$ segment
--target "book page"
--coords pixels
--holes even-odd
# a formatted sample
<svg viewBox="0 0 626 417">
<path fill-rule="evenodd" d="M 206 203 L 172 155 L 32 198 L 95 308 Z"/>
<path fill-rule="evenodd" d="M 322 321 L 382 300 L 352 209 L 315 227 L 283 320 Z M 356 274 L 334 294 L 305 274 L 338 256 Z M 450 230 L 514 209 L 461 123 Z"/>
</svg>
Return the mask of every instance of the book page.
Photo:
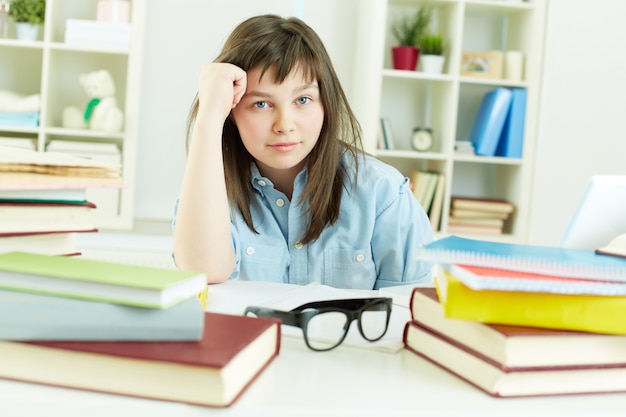
<svg viewBox="0 0 626 417">
<path fill-rule="evenodd" d="M 354 298 L 363 298 L 385 296 L 376 291 L 338 289 L 333 287 L 314 283 L 304 286 L 275 283 L 230 280 L 224 283 L 210 286 L 207 306 L 207 310 L 223 312 L 234 314 L 243 314 L 247 306 L 262 306 L 287 311 L 306 303 L 315 301 Z M 405 324 L 410 318 L 409 308 L 393 304 L 388 330 L 383 338 L 375 342 L 369 342 L 361 336 L 356 321 L 351 323 L 348 334 L 342 344 L 347 346 L 370 349 L 392 353 L 400 351 L 403 347 L 402 338 Z M 284 325 L 281 332 L 285 336 L 303 339 L 302 329 L 292 326 Z"/>
</svg>

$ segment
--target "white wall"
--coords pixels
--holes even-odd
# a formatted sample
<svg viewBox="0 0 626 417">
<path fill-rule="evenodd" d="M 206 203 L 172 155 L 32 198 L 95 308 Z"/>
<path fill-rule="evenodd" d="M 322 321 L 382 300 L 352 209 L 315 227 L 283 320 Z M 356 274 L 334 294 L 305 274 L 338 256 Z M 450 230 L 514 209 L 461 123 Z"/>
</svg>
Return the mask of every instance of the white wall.
<svg viewBox="0 0 626 417">
<path fill-rule="evenodd" d="M 214 59 L 228 35 L 237 24 L 246 18 L 259 14 L 274 13 L 285 16 L 298 14 L 317 31 L 327 48 L 348 95 L 350 92 L 350 82 L 353 66 L 355 19 L 351 17 L 358 0 L 341 1 L 327 0 L 304 1 L 290 0 L 230 0 L 226 2 L 199 0 L 149 0 L 147 4 L 145 42 L 141 99 L 140 127 L 135 196 L 135 215 L 136 219 L 169 220 L 182 178 L 185 160 L 184 146 L 186 121 L 188 110 L 197 90 L 197 81 L 201 65 Z"/>
<path fill-rule="evenodd" d="M 622 0 L 570 0 L 566 1 L 552 0 L 548 6 L 548 19 L 541 104 L 531 218 L 530 243 L 557 245 L 563 233 L 590 176 L 594 174 L 626 174 L 626 128 L 626 29 L 623 20 L 626 15 L 626 3 Z"/>
<path fill-rule="evenodd" d="M 622 0 L 551 0 L 548 6 L 548 23 L 534 184 L 530 237 L 531 243 L 557 244 L 591 174 L 626 174 L 626 135 L 623 123 L 626 119 L 626 28 L 622 20 L 626 13 L 626 2 Z M 302 9 L 302 17 L 317 30 L 327 46 L 348 96 L 357 95 L 352 82 L 354 67 L 354 39 L 357 5 L 368 4 L 358 0 L 263 0 L 232 0 L 225 2 L 198 0 L 149 0 L 147 8 L 140 129 L 135 200 L 135 214 L 138 219 L 170 219 L 184 168 L 184 137 L 187 112 L 196 91 L 197 76 L 201 65 L 214 58 L 230 30 L 244 18 L 261 13 L 295 14 Z"/>
</svg>

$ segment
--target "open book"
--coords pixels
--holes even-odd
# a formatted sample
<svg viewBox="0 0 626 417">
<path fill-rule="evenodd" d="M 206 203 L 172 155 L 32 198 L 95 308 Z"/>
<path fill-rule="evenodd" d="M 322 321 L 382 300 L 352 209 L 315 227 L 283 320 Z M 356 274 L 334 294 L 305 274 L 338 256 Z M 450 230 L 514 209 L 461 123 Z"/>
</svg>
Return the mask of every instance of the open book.
<svg viewBox="0 0 626 417">
<path fill-rule="evenodd" d="M 243 314 L 247 306 L 262 306 L 287 311 L 306 303 L 314 301 L 354 298 L 362 298 L 388 296 L 377 291 L 356 290 L 340 289 L 316 283 L 303 286 L 279 283 L 231 280 L 220 284 L 210 286 L 207 307 L 207 311 L 216 311 L 234 314 Z M 356 321 L 352 323 L 346 337 L 341 346 L 346 346 L 376 350 L 391 353 L 399 352 L 403 347 L 402 338 L 405 324 L 410 318 L 410 312 L 407 305 L 399 305 L 394 302 L 387 331 L 383 338 L 375 342 L 369 342 L 362 337 L 358 330 Z M 299 338 L 304 342 L 302 330 L 297 327 L 282 325 L 282 334 L 287 337 Z"/>
</svg>

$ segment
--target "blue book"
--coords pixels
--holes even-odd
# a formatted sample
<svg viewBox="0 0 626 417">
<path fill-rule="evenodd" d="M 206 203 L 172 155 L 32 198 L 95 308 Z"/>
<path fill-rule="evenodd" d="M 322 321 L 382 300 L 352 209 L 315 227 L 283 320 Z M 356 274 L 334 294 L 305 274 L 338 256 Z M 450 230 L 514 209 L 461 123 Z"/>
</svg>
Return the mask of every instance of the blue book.
<svg viewBox="0 0 626 417">
<path fill-rule="evenodd" d="M 487 156 L 494 156 L 496 152 L 497 147 L 508 111 L 511 103 L 512 93 L 509 88 L 500 87 L 486 93 L 483 97 L 472 127 L 469 140 L 473 143 L 476 155 Z"/>
<path fill-rule="evenodd" d="M 454 264 L 485 267 L 571 278 L 590 279 L 604 281 L 626 282 L 626 259 L 598 254 L 591 250 L 489 241 L 470 239 L 452 235 L 434 241 L 417 251 L 415 260 L 443 264 Z"/>
<path fill-rule="evenodd" d="M 195 296 L 166 309 L 144 308 L 104 302 L 92 301 L 8 290 L 0 290 L 0 340 L 36 341 L 57 340 L 86 341 L 196 341 L 201 339 L 203 331 L 205 314 L 200 302 Z"/>
<path fill-rule="evenodd" d="M 515 158 L 521 158 L 522 154 L 524 131 L 527 96 L 527 90 L 524 88 L 511 88 L 512 96 L 510 108 L 505 121 L 496 151 L 496 156 Z"/>
</svg>

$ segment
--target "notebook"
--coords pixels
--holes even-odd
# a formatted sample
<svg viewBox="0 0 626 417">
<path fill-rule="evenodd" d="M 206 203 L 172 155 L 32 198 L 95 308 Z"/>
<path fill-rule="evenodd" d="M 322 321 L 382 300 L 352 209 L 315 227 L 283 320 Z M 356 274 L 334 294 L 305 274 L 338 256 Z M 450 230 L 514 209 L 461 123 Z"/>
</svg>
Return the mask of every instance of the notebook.
<svg viewBox="0 0 626 417">
<path fill-rule="evenodd" d="M 565 277 L 611 281 L 626 282 L 626 259 L 596 254 L 593 250 L 487 241 L 460 237 L 455 235 L 433 241 L 416 252 L 416 260 L 442 264 L 456 264 L 506 269 L 517 271 Z"/>
<path fill-rule="evenodd" d="M 593 250 L 606 245 L 615 237 L 626 232 L 626 176 L 610 175 L 597 175 L 591 177 L 561 240 L 561 246 L 567 248 L 573 248 Z"/>
</svg>

